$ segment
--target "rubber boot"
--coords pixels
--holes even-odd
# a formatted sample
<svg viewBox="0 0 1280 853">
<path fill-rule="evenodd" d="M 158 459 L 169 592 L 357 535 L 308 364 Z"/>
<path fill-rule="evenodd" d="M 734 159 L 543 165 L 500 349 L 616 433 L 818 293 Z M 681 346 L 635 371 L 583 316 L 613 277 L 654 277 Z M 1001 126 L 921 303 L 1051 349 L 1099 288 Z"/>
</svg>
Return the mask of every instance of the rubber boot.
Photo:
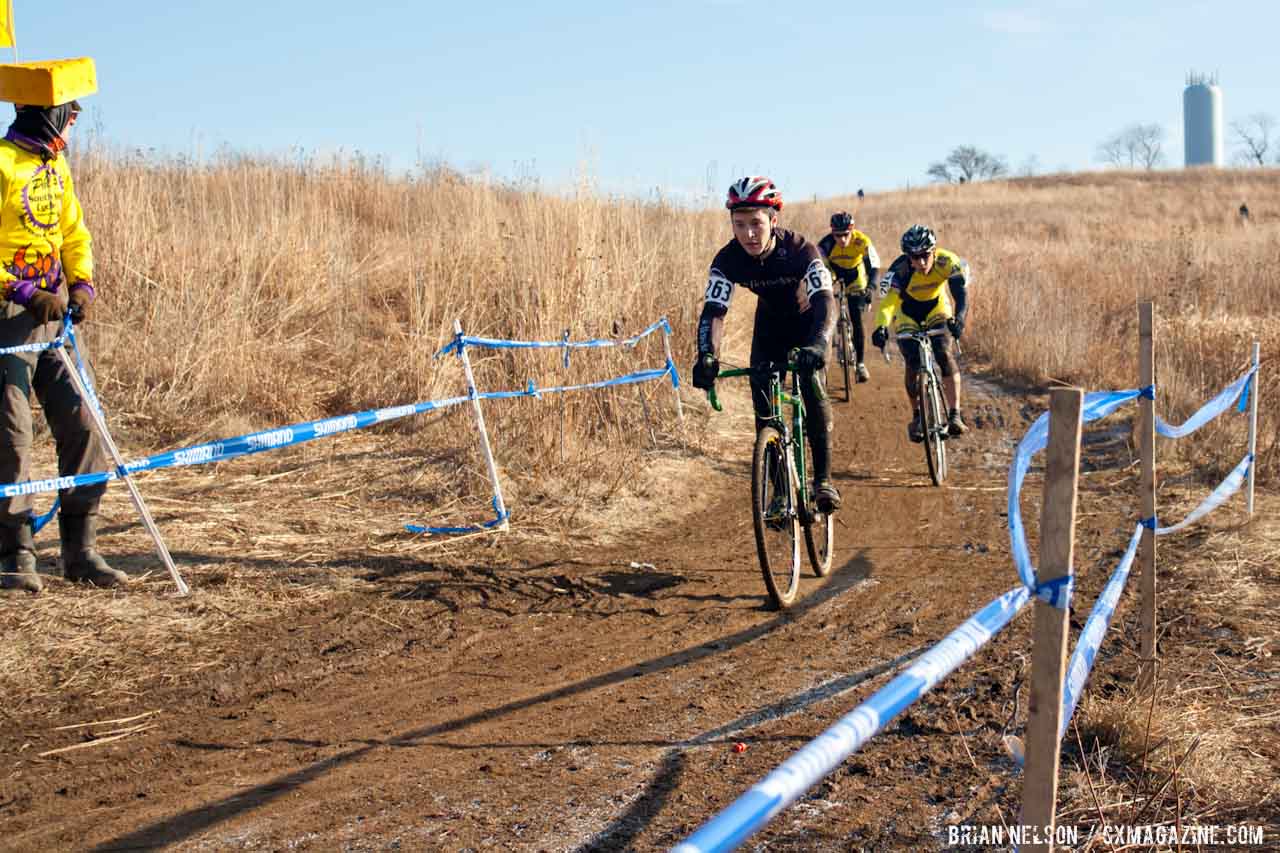
<svg viewBox="0 0 1280 853">
<path fill-rule="evenodd" d="M 15 526 L 0 526 L 0 573 L 0 589 L 9 590 L 23 590 L 38 594 L 43 589 L 43 583 L 36 569 L 37 563 L 31 526 L 24 521 Z"/>
<path fill-rule="evenodd" d="M 74 515 L 60 512 L 59 519 L 61 539 L 63 574 L 70 581 L 87 583 L 97 587 L 112 587 L 126 584 L 129 578 L 125 573 L 111 568 L 96 550 L 96 537 L 97 517 L 96 513 Z"/>
</svg>

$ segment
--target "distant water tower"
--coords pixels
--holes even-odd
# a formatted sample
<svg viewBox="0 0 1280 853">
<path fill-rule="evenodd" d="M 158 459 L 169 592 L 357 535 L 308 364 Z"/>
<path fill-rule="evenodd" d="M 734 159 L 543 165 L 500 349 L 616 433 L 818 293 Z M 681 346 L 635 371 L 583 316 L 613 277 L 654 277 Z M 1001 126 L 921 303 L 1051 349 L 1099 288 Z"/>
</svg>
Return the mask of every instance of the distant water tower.
<svg viewBox="0 0 1280 853">
<path fill-rule="evenodd" d="M 1216 75 L 1207 75 L 1192 73 L 1187 76 L 1187 86 L 1183 94 L 1184 120 L 1185 162 L 1187 167 L 1207 165 L 1221 167 L 1224 161 L 1223 117 L 1222 94 Z"/>
</svg>

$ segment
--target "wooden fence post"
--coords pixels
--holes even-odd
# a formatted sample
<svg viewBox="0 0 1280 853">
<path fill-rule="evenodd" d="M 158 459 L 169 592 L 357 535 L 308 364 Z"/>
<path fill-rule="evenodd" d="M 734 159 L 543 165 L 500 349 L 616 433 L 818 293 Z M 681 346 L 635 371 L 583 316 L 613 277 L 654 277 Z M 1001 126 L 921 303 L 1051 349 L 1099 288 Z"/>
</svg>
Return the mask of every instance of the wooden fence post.
<svg viewBox="0 0 1280 853">
<path fill-rule="evenodd" d="M 1156 571 L 1156 535 L 1152 526 L 1143 531 L 1140 544 L 1141 590 L 1140 617 L 1140 654 L 1139 687 L 1144 689 L 1153 683 L 1156 661 L 1157 590 Z M 1141 461 L 1139 486 L 1142 518 L 1156 520 L 1155 415 L 1155 401 L 1145 396 L 1139 399 L 1138 425 Z M 1154 311 L 1152 302 L 1141 302 L 1139 307 L 1140 363 L 1139 387 L 1144 388 L 1155 385 L 1154 334 Z"/>
<path fill-rule="evenodd" d="M 1041 836 L 1035 844 L 1029 838 L 1020 849 L 1048 853 L 1053 850 L 1061 723 L 1069 621 L 1069 601 L 1061 609 L 1039 598 L 1035 603 L 1031 685 L 1021 823 L 1025 827 L 1036 827 Z M 1082 391 L 1073 387 L 1052 390 L 1046 462 L 1046 473 L 1040 531 L 1041 548 L 1038 580 L 1041 584 L 1073 576 L 1073 547 L 1082 420 Z"/>
</svg>

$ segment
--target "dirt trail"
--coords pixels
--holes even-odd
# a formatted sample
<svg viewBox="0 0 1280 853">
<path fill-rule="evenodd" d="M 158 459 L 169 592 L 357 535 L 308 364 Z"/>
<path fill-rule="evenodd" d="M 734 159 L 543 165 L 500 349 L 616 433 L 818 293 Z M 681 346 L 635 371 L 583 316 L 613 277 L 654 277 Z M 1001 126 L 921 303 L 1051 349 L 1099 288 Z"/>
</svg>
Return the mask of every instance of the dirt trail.
<svg viewBox="0 0 1280 853">
<path fill-rule="evenodd" d="M 947 489 L 929 487 L 922 452 L 907 442 L 898 364 L 877 363 L 852 403 L 836 402 L 836 473 L 844 497 L 832 576 L 823 582 L 806 573 L 799 603 L 783 614 L 766 609 L 749 520 L 749 447 L 712 459 L 679 525 L 603 552 L 574 546 L 506 554 L 499 564 L 401 566 L 371 575 L 371 588 L 244 637 L 242 658 L 159 696 L 140 697 L 138 709 L 167 707 L 158 729 L 142 738 L 36 761 L 12 727 L 2 740 L 6 776 L 0 806 L 0 849 L 522 850 L 663 849 L 676 842 L 988 600 L 1014 585 L 1003 516 L 1005 469 L 1027 402 L 971 390 L 966 407 L 974 432 L 953 446 L 953 481 Z M 760 835 L 775 849 L 937 848 L 939 821 L 1005 800 L 1010 776 L 997 739 L 1010 710 L 1022 628 L 1016 627 L 914 709 Z M 740 411 L 720 417 L 744 431 L 748 415 Z"/>
</svg>

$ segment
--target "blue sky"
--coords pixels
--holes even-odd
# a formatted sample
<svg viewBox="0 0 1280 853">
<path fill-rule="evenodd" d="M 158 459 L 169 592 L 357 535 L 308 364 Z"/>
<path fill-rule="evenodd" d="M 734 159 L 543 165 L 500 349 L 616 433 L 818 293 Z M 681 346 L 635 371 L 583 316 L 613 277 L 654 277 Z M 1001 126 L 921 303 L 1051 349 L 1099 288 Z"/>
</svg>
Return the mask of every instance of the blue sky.
<svg viewBox="0 0 1280 853">
<path fill-rule="evenodd" d="M 364 152 L 405 170 L 424 159 L 505 178 L 535 178 L 548 190 L 566 187 L 585 171 L 603 191 L 648 196 L 656 186 L 674 198 L 692 199 L 745 173 L 767 173 L 793 198 L 926 183 L 925 169 L 957 145 L 972 144 L 1005 157 L 1016 172 L 1034 155 L 1040 171 L 1096 169 L 1095 150 L 1104 137 L 1135 121 L 1161 123 L 1171 164 L 1182 163 L 1181 93 L 1188 70 L 1219 74 L 1227 123 L 1258 111 L 1280 115 L 1280 5 L 1273 2 L 1152 2 L 966 3 L 744 2 L 740 0 L 656 0 L 652 2 L 340 2 L 279 0 L 159 3 L 14 1 L 20 59 L 94 56 L 102 91 L 85 101 L 88 121 L 117 143 L 205 157 L 224 143 L 249 152 Z"/>
</svg>

